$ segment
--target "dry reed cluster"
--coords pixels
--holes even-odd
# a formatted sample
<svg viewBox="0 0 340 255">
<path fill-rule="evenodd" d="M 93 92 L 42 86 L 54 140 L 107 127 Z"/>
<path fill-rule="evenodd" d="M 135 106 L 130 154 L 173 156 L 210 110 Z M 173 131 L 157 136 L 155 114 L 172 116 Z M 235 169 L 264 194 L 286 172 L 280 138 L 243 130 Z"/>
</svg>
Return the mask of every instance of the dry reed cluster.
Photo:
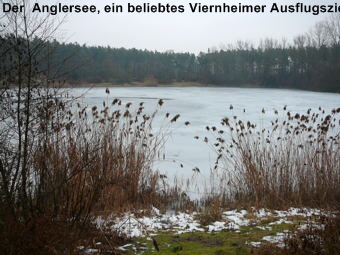
<svg viewBox="0 0 340 255">
<path fill-rule="evenodd" d="M 218 177 L 219 184 L 214 189 L 215 194 L 226 204 L 234 203 L 265 207 L 306 206 L 331 207 L 340 203 L 340 108 L 334 109 L 328 113 L 320 108 L 314 112 L 310 109 L 305 114 L 293 113 L 285 106 L 280 114 L 276 109 L 271 115 L 275 116 L 268 127 L 260 126 L 248 121 L 241 120 L 236 116 L 225 118 L 221 121 L 222 128 L 206 127 L 215 134 L 216 142 L 211 145 L 215 148 L 217 155 L 215 169 L 221 168 Z M 262 113 L 264 117 L 268 113 L 263 108 Z M 230 110 L 234 110 L 231 105 Z"/>
<path fill-rule="evenodd" d="M 25 170 L 29 180 L 23 197 L 21 188 L 22 182 L 20 177 L 16 178 L 16 171 L 11 164 L 16 162 L 16 155 L 6 151 L 10 144 L 15 147 L 15 140 L 1 144 L 1 186 L 0 201 L 1 205 L 0 220 L 0 249 L 7 254 L 48 254 L 57 251 L 61 253 L 71 252 L 82 231 L 91 228 L 89 224 L 92 218 L 100 213 L 150 208 L 154 206 L 161 208 L 169 202 L 171 191 L 166 182 L 151 166 L 159 156 L 167 137 L 171 123 L 177 121 L 180 116 L 167 114 L 164 118 L 161 130 L 154 130 L 153 123 L 163 103 L 161 99 L 152 113 L 145 113 L 143 101 L 134 107 L 131 103 L 124 104 L 118 99 L 103 101 L 103 108 L 83 106 L 73 100 L 68 104 L 66 98 L 55 97 L 47 100 L 34 110 L 34 119 L 28 131 L 30 136 Z M 47 234 L 52 239 L 46 239 Z"/>
</svg>

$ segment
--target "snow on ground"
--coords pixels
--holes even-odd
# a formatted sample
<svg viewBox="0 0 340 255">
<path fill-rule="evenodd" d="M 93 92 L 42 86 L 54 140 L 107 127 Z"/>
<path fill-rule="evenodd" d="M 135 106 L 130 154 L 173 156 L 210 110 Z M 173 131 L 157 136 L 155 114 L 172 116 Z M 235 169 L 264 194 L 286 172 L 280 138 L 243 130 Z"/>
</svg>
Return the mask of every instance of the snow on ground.
<svg viewBox="0 0 340 255">
<path fill-rule="evenodd" d="M 323 224 L 316 224 L 311 223 L 307 224 L 304 224 L 300 225 L 298 229 L 302 231 L 307 230 L 311 228 L 313 229 L 317 229 L 321 230 L 325 228 L 325 225 Z"/>
<path fill-rule="evenodd" d="M 273 215 L 272 214 L 271 211 L 267 210 L 263 208 L 260 209 L 254 212 L 254 216 L 259 218 L 263 218 L 269 216 Z"/>
<path fill-rule="evenodd" d="M 316 215 L 322 215 L 322 211 L 314 209 L 305 209 L 291 208 L 286 211 L 270 211 L 266 209 L 255 210 L 253 207 L 250 211 L 242 210 L 232 210 L 223 212 L 221 220 L 213 222 L 206 226 L 202 226 L 197 219 L 197 213 L 187 213 L 181 212 L 179 213 L 169 212 L 162 215 L 157 208 L 152 208 L 150 216 L 137 217 L 135 213 L 127 213 L 119 217 L 112 215 L 106 218 L 98 217 L 95 221 L 96 226 L 100 229 L 110 230 L 131 238 L 153 236 L 160 232 L 168 231 L 178 234 L 193 232 L 217 232 L 225 230 L 231 230 L 236 232 L 240 232 L 240 227 L 250 225 L 263 230 L 271 230 L 273 225 L 288 224 L 294 224 L 289 217 L 299 216 L 307 218 Z M 277 233 L 276 235 L 266 236 L 262 238 L 261 242 L 251 242 L 250 245 L 255 246 L 259 246 L 263 242 L 270 242 L 282 247 L 284 239 L 287 235 L 287 230 L 282 233 Z M 267 219 L 266 225 L 261 225 L 261 220 Z M 127 248 L 122 246 L 122 250 Z M 273 221 L 268 222 L 269 218 Z"/>
<path fill-rule="evenodd" d="M 166 231 L 168 230 L 175 231 L 179 234 L 198 231 L 203 232 L 204 230 L 199 223 L 195 218 L 195 213 L 191 214 L 183 213 L 183 212 L 176 214 L 160 214 L 158 210 L 154 208 L 152 211 L 153 216 L 146 216 L 138 218 L 132 213 L 126 213 L 124 216 L 114 219 L 111 217 L 105 220 L 99 216 L 95 222 L 98 228 L 110 229 L 128 237 L 140 237 L 150 235 L 160 231 Z"/>
<path fill-rule="evenodd" d="M 127 213 L 120 217 L 115 217 L 112 215 L 105 219 L 101 217 L 96 218 L 95 223 L 98 228 L 110 229 L 128 237 L 140 237 L 145 236 L 162 231 L 166 231 L 170 230 L 179 234 L 196 231 L 201 232 L 205 231 L 212 232 L 216 232 L 224 230 L 238 230 L 242 226 L 246 226 L 261 219 L 271 216 L 274 219 L 278 219 L 268 223 L 268 226 L 257 226 L 261 229 L 270 229 L 269 225 L 288 224 L 292 224 L 294 223 L 286 218 L 289 217 L 299 216 L 308 217 L 321 214 L 320 210 L 310 209 L 303 209 L 291 208 L 286 211 L 274 211 L 273 213 L 267 210 L 263 209 L 258 210 L 252 213 L 255 218 L 252 221 L 247 218 L 249 212 L 245 210 L 237 211 L 238 210 L 225 211 L 222 215 L 222 221 L 217 221 L 202 227 L 196 218 L 197 213 L 192 213 L 190 214 L 181 212 L 176 214 L 172 213 L 160 214 L 159 210 L 153 207 L 151 216 L 136 217 L 134 213 Z"/>
<path fill-rule="evenodd" d="M 270 230 L 271 232 L 272 228 L 273 227 L 267 226 L 256 226 L 256 228 L 263 230 Z"/>
<path fill-rule="evenodd" d="M 208 232 L 218 232 L 223 230 L 227 228 L 226 226 L 226 222 L 217 221 L 207 226 L 208 228 Z"/>
<path fill-rule="evenodd" d="M 276 217 L 281 217 L 279 218 L 294 216 L 310 217 L 314 215 L 320 215 L 321 213 L 321 211 L 317 209 L 301 208 L 303 209 L 297 208 L 291 208 L 286 211 L 281 211 L 275 210 Z"/>
<path fill-rule="evenodd" d="M 258 247 L 262 245 L 262 243 L 260 242 L 249 242 L 251 243 L 247 242 L 245 243 L 248 245 L 252 245 L 250 246 Z"/>
<path fill-rule="evenodd" d="M 121 217 L 114 218 L 113 216 L 106 219 L 99 217 L 95 220 L 95 224 L 99 228 L 112 230 L 129 237 L 140 237 L 149 235 L 161 231 L 166 231 L 171 230 L 178 234 L 190 232 L 203 232 L 207 230 L 209 232 L 218 232 L 224 230 L 236 230 L 240 229 L 240 226 L 245 226 L 249 224 L 249 220 L 245 218 L 247 214 L 246 210 L 239 211 L 235 210 L 223 212 L 222 221 L 217 221 L 212 223 L 204 228 L 200 224 L 196 218 L 197 213 L 192 213 L 190 214 L 181 212 L 177 214 L 172 213 L 160 214 L 157 209 L 152 209 L 152 216 L 137 217 L 132 213 L 127 213 Z"/>
<path fill-rule="evenodd" d="M 275 235 L 269 236 L 265 236 L 261 239 L 268 242 L 273 243 L 279 246 L 280 247 L 284 247 L 284 241 L 286 237 L 287 239 L 288 235 L 287 233 L 278 233 Z"/>
<path fill-rule="evenodd" d="M 273 222 L 270 222 L 269 225 L 276 225 L 285 224 L 283 223 L 288 224 L 293 224 L 293 222 L 288 220 L 282 219 L 282 218 L 278 220 Z"/>
<path fill-rule="evenodd" d="M 249 224 L 249 220 L 245 219 L 245 216 L 249 213 L 245 210 L 242 210 L 239 212 L 235 210 L 231 211 L 229 211 L 223 212 L 223 216 L 233 224 L 234 224 L 235 228 L 235 229 L 239 229 L 240 226 L 245 226 Z"/>
</svg>

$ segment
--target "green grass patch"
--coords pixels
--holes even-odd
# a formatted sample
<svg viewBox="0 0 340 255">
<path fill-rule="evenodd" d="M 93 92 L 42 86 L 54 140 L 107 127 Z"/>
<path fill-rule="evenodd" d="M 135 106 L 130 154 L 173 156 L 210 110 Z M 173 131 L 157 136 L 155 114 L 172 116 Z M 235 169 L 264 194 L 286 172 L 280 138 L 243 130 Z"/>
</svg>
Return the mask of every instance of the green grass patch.
<svg viewBox="0 0 340 255">
<path fill-rule="evenodd" d="M 214 233 L 199 232 L 179 234 L 167 232 L 168 233 L 160 233 L 154 237 L 157 243 L 159 249 L 159 253 L 155 248 L 153 242 L 150 238 L 141 238 L 136 241 L 135 246 L 136 250 L 131 250 L 125 254 L 142 254 L 147 255 L 151 254 L 168 255 L 176 254 L 181 255 L 237 255 L 250 254 L 252 247 L 248 244 L 251 242 L 258 242 L 265 236 L 274 235 L 287 229 L 290 229 L 295 225 L 291 224 L 282 224 L 278 225 L 271 225 L 271 229 L 260 229 L 255 226 L 247 226 L 241 227 L 239 231 L 225 231 Z"/>
</svg>

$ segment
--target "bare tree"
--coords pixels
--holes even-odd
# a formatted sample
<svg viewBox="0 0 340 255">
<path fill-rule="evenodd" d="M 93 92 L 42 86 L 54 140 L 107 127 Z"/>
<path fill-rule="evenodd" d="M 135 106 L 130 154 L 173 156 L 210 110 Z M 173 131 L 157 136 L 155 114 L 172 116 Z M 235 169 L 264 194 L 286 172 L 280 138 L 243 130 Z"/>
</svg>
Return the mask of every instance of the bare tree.
<svg viewBox="0 0 340 255">
<path fill-rule="evenodd" d="M 53 37 L 60 23 L 48 15 L 38 15 L 31 12 L 31 1 L 19 0 L 5 1 L 10 4 L 24 7 L 21 12 L 8 12 L 0 18 L 2 26 L 0 37 L 1 42 L 0 51 L 1 62 L 0 73 L 1 86 L 0 91 L 0 116 L 1 120 L 0 129 L 0 179 L 2 194 L 1 203 L 14 212 L 14 206 L 26 216 L 31 202 L 34 182 L 30 166 L 32 162 L 32 150 L 43 134 L 40 128 L 42 116 L 47 114 L 46 108 L 49 99 L 56 96 L 57 92 L 53 89 L 54 85 L 49 74 L 49 59 L 50 53 L 49 42 Z"/>
<path fill-rule="evenodd" d="M 297 48 L 301 48 L 305 47 L 307 39 L 305 35 L 300 35 L 296 36 L 293 40 L 294 44 Z"/>
<path fill-rule="evenodd" d="M 329 37 L 327 29 L 328 25 L 328 23 L 326 20 L 316 23 L 314 26 L 306 35 L 307 45 L 311 47 L 315 47 L 318 48 L 329 45 Z"/>
<path fill-rule="evenodd" d="M 259 43 L 259 49 L 263 50 L 262 51 L 274 49 L 279 47 L 279 43 L 277 39 L 271 38 L 266 38 L 263 40 L 261 39 Z"/>
<path fill-rule="evenodd" d="M 331 46 L 332 45 L 340 45 L 340 14 L 334 14 L 329 17 L 326 22 L 326 31 L 329 38 Z"/>
</svg>

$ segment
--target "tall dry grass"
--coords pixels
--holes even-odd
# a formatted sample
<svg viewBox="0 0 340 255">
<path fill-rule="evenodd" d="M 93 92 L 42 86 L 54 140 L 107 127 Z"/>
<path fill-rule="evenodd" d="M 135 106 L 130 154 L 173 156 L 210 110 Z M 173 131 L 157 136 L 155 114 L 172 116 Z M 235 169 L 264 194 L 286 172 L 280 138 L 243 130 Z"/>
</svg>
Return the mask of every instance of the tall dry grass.
<svg viewBox="0 0 340 255">
<path fill-rule="evenodd" d="M 161 178 L 158 172 L 153 171 L 152 166 L 162 150 L 172 123 L 176 122 L 180 115 L 171 116 L 167 114 L 164 118 L 161 130 L 154 129 L 153 122 L 159 113 L 159 109 L 164 104 L 161 99 L 157 104 L 154 111 L 146 113 L 142 102 L 134 106 L 130 103 L 123 104 L 119 99 L 103 102 L 102 110 L 97 107 L 87 107 L 73 101 L 74 105 L 66 104 L 64 100 L 57 97 L 49 100 L 35 111 L 35 119 L 30 130 L 30 150 L 27 167 L 29 175 L 29 182 L 26 189 L 28 210 L 24 212 L 19 194 L 20 190 L 15 188 L 20 182 L 5 183 L 2 179 L 0 196 L 1 200 L 0 225 L 0 249 L 9 254 L 30 254 L 39 250 L 45 254 L 54 253 L 72 253 L 82 233 L 88 230 L 92 217 L 101 213 L 150 208 L 151 206 L 164 207 L 171 199 L 169 195 L 170 190 Z M 16 172 L 11 172 L 10 162 L 15 162 L 15 155 L 3 154 L 1 171 L 9 176 L 14 176 Z M 32 238 L 32 236 L 42 237 L 50 234 L 53 238 L 41 242 L 39 238 Z M 71 241 L 63 243 L 64 238 Z M 12 155 L 12 161 L 3 159 L 9 159 Z M 54 231 L 50 230 L 55 226 Z M 9 188 L 14 185 L 14 189 Z"/>
<path fill-rule="evenodd" d="M 211 127 L 210 130 L 216 134 L 216 142 L 212 145 L 215 149 L 217 154 L 215 169 L 221 167 L 222 171 L 218 177 L 218 185 L 214 187 L 215 194 L 227 204 L 234 203 L 265 207 L 305 206 L 330 207 L 340 203 L 340 108 L 334 109 L 329 113 L 320 108 L 314 112 L 310 109 L 305 113 L 291 113 L 285 106 L 282 112 L 273 111 L 274 118 L 267 127 L 257 125 L 249 121 L 244 121 L 235 116 L 231 118 L 224 118 L 221 122 L 222 128 Z M 264 117 L 267 113 L 263 108 L 262 113 Z"/>
<path fill-rule="evenodd" d="M 175 120 L 169 116 L 161 131 L 153 130 L 153 121 L 164 101 L 159 101 L 155 111 L 148 114 L 144 112 L 144 107 L 142 101 L 134 109 L 131 103 L 124 104 L 118 99 L 114 99 L 110 105 L 104 101 L 102 110 L 95 106 L 91 108 L 83 107 L 78 103 L 76 113 L 68 112 L 66 116 L 67 121 L 57 128 L 47 139 L 43 140 L 34 154 L 34 165 L 36 176 L 35 194 L 47 194 L 46 208 L 54 208 L 53 210 L 61 211 L 69 218 L 80 215 L 80 210 L 86 214 L 94 210 L 99 211 L 116 211 L 143 208 L 154 206 L 161 206 L 167 193 L 159 174 L 152 169 L 153 164 L 160 154 L 166 141 L 169 127 Z M 44 199 L 44 195 L 38 197 Z"/>
</svg>

